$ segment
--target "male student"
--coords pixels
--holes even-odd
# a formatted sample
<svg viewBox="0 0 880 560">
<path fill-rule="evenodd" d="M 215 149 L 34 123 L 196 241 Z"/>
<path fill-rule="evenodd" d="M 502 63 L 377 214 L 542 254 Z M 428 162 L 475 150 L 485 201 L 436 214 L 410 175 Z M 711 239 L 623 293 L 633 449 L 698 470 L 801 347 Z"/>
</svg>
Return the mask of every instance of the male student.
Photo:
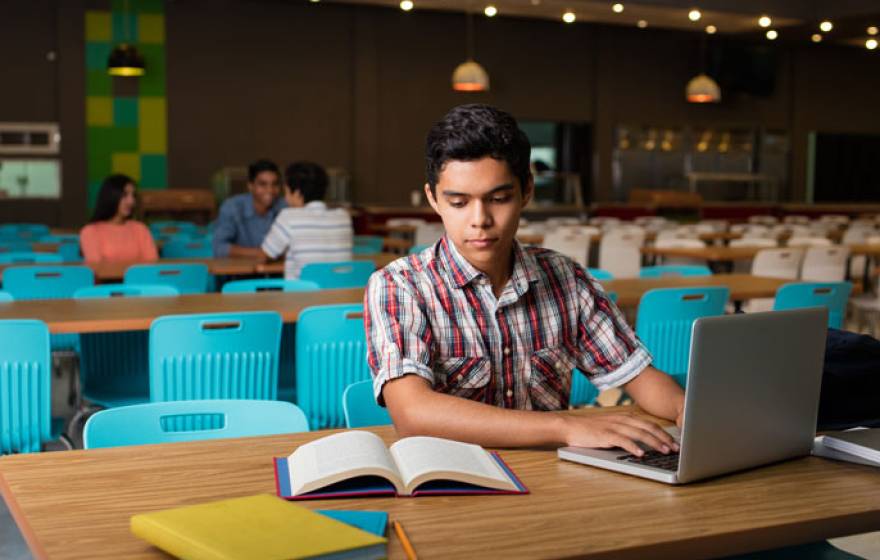
<svg viewBox="0 0 880 560">
<path fill-rule="evenodd" d="M 376 399 L 387 406 L 400 436 L 429 435 L 501 447 L 555 445 L 594 447 L 622 447 L 638 456 L 643 453 L 636 440 L 665 453 L 678 448 L 670 436 L 654 423 L 626 414 L 585 417 L 543 412 L 568 408 L 573 367 L 582 370 L 599 389 L 620 386 L 648 413 L 680 423 L 684 393 L 670 377 L 650 366 L 652 359 L 617 309 L 587 272 L 568 258 L 549 250 L 523 247 L 514 239 L 521 212 L 532 194 L 533 182 L 529 169 L 530 143 L 511 115 L 486 105 L 465 105 L 454 108 L 428 132 L 426 151 L 427 198 L 444 223 L 446 237 L 421 253 L 394 262 L 371 276 L 365 300 L 365 324 Z"/>
<path fill-rule="evenodd" d="M 323 201 L 328 183 L 327 174 L 321 166 L 310 162 L 298 162 L 290 165 L 285 172 L 286 185 L 285 196 L 288 207 L 280 212 L 262 244 L 261 250 L 266 258 L 275 259 L 286 251 L 285 266 L 285 279 L 297 279 L 304 264 L 310 263 L 352 260 L 353 234 L 352 221 L 348 212 L 341 208 L 330 209 Z"/>
<path fill-rule="evenodd" d="M 213 252 L 215 257 L 262 257 L 260 245 L 280 211 L 286 206 L 284 200 L 280 197 L 281 183 L 280 172 L 276 164 L 268 160 L 261 159 L 248 166 L 248 192 L 230 197 L 221 205 L 213 236 Z"/>
</svg>

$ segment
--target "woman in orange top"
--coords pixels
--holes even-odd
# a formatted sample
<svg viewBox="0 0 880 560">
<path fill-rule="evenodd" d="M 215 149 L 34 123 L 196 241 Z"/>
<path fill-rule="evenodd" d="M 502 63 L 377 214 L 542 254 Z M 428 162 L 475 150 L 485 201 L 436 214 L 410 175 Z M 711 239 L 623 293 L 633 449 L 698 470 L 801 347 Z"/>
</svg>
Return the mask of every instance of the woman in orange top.
<svg viewBox="0 0 880 560">
<path fill-rule="evenodd" d="M 135 183 L 131 178 L 125 175 L 118 174 L 107 177 L 102 184 L 98 196 L 94 213 L 89 224 L 82 229 L 80 235 L 81 248 L 85 261 L 89 263 L 101 262 L 154 261 L 158 259 L 157 249 L 149 229 L 142 223 L 132 219 L 136 205 Z"/>
</svg>

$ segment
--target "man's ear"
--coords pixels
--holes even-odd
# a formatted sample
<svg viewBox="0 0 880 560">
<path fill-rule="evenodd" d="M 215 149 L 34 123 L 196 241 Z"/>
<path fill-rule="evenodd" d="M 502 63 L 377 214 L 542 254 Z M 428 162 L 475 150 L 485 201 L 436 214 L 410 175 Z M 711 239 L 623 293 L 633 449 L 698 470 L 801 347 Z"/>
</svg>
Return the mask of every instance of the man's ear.
<svg viewBox="0 0 880 560">
<path fill-rule="evenodd" d="M 526 183 L 522 187 L 522 198 L 521 207 L 523 208 L 530 202 L 532 197 L 534 193 L 534 180 L 533 176 L 530 171 Z"/>
<path fill-rule="evenodd" d="M 439 210 L 437 201 L 434 196 L 428 183 L 427 182 L 424 186 L 425 195 L 427 200 L 433 209 L 439 214 Z"/>
</svg>

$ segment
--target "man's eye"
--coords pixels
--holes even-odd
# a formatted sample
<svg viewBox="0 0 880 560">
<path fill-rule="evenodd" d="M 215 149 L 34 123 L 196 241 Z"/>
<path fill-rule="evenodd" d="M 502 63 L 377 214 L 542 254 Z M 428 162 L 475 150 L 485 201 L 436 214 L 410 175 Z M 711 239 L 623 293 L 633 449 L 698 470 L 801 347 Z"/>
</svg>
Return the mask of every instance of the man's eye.
<svg viewBox="0 0 880 560">
<path fill-rule="evenodd" d="M 453 208 L 461 208 L 465 206 L 465 202 L 461 200 L 450 200 L 449 203 Z"/>
<path fill-rule="evenodd" d="M 492 197 L 491 201 L 494 203 L 505 203 L 507 202 L 512 198 L 508 195 L 502 195 L 504 196 L 500 196 Z"/>
</svg>

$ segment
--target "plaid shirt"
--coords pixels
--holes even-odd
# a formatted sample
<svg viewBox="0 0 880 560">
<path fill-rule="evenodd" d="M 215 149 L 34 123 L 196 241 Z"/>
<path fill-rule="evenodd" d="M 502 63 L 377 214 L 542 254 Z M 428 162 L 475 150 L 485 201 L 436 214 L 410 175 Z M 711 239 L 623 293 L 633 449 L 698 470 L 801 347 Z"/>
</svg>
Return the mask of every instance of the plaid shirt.
<svg viewBox="0 0 880 560">
<path fill-rule="evenodd" d="M 580 368 L 599 389 L 622 385 L 637 376 L 653 359 L 600 286 L 584 269 L 563 255 L 540 248 L 524 248 L 515 242 L 512 276 L 497 299 L 488 278 L 465 260 L 446 236 L 429 249 L 395 261 L 371 276 L 365 298 L 365 322 L 368 360 L 374 379 L 374 392 L 381 405 L 381 389 L 387 381 L 412 373 L 427 379 L 437 391 L 506 408 L 552 410 L 568 408 L 573 368 Z"/>
</svg>

